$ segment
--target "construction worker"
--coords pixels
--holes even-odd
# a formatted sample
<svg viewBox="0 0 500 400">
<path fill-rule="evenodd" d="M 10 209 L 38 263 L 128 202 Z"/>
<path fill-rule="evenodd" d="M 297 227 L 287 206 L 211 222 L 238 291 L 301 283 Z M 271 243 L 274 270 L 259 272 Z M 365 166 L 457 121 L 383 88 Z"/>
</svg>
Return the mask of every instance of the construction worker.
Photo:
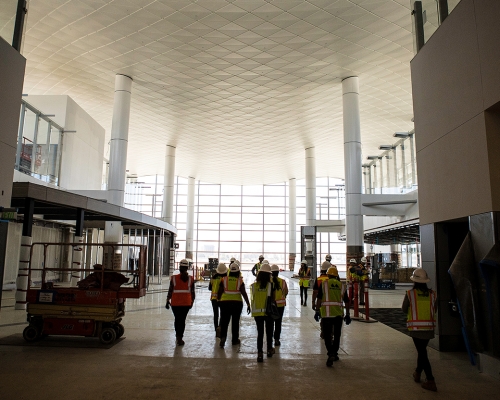
<svg viewBox="0 0 500 400">
<path fill-rule="evenodd" d="M 216 337 L 220 338 L 220 330 L 221 330 L 219 322 L 219 310 L 218 299 L 217 299 L 219 287 L 222 278 L 226 276 L 228 269 L 224 263 L 219 263 L 219 264 L 215 272 L 212 276 L 208 287 L 211 292 L 211 297 L 210 297 L 212 305 L 214 317 L 214 328 L 216 333 Z"/>
<path fill-rule="evenodd" d="M 311 272 L 306 260 L 302 260 L 301 265 L 299 271 L 299 281 L 300 293 L 301 305 L 303 306 L 307 306 L 307 293 L 309 286 L 309 281 L 311 276 Z"/>
<path fill-rule="evenodd" d="M 195 299 L 194 280 L 188 273 L 189 263 L 186 259 L 180 260 L 179 268 L 180 274 L 173 275 L 170 280 L 170 284 L 167 297 L 166 305 L 166 309 L 172 308 L 172 311 L 174 315 L 174 325 L 176 336 L 176 344 L 180 346 L 184 345 L 183 336 L 185 329 L 185 323 L 187 315 L 193 304 Z"/>
<path fill-rule="evenodd" d="M 430 340 L 434 338 L 434 331 L 436 324 L 437 296 L 435 292 L 428 288 L 427 284 L 430 280 L 425 270 L 421 268 L 416 268 L 410 278 L 414 283 L 413 288 L 406 293 L 402 307 L 403 312 L 407 313 L 407 326 L 417 351 L 418 355 L 417 366 L 413 374 L 413 378 L 415 382 L 420 383 L 422 370 L 426 376 L 426 381 L 421 383 L 423 389 L 433 391 L 437 391 L 436 385 L 427 353 L 427 346 Z"/>
<path fill-rule="evenodd" d="M 366 264 L 367 260 L 366 257 L 362 257 L 359 264 L 356 269 L 356 273 L 358 277 L 359 285 L 359 305 L 365 305 L 365 287 L 368 281 L 368 269 L 366 268 Z"/>
<path fill-rule="evenodd" d="M 280 340 L 282 324 L 283 317 L 284 311 L 286 304 L 286 298 L 288 294 L 288 289 L 286 281 L 278 276 L 279 274 L 279 269 L 278 265 L 274 264 L 271 267 L 272 279 L 273 287 L 275 294 L 275 299 L 279 312 L 280 318 L 276 320 L 271 319 L 271 323 L 273 324 L 274 336 L 274 346 L 281 346 Z"/>
<path fill-rule="evenodd" d="M 257 347 L 258 353 L 257 362 L 263 362 L 263 347 L 264 329 L 266 333 L 267 345 L 267 355 L 269 359 L 276 352 L 272 345 L 273 333 L 273 327 L 272 318 L 266 314 L 267 304 L 269 301 L 273 301 L 275 294 L 273 287 L 271 275 L 271 268 L 268 264 L 264 264 L 257 275 L 256 282 L 251 285 L 252 311 L 252 316 L 256 322 L 257 330 Z"/>
<path fill-rule="evenodd" d="M 332 257 L 330 254 L 327 254 L 325 257 L 325 261 L 327 261 L 331 263 Z"/>
<path fill-rule="evenodd" d="M 219 286 L 218 294 L 219 306 L 221 311 L 220 328 L 221 326 L 220 339 L 220 347 L 224 348 L 226 340 L 229 323 L 231 320 L 232 332 L 232 344 L 236 345 L 240 344 L 239 333 L 239 323 L 243 307 L 242 297 L 247 305 L 247 313 L 250 314 L 250 303 L 248 298 L 240 271 L 240 263 L 236 259 L 229 269 L 229 273 L 221 279 Z"/>
<path fill-rule="evenodd" d="M 324 341 L 328 354 L 328 358 L 326 364 L 330 368 L 334 361 L 339 361 L 338 353 L 340 342 L 341 332 L 344 316 L 344 309 L 343 304 L 345 304 L 345 321 L 348 326 L 351 321 L 349 311 L 349 299 L 346 292 L 346 286 L 340 282 L 339 276 L 337 268 L 332 266 L 327 270 L 328 280 L 323 281 L 318 290 L 316 309 L 319 309 L 323 323 L 323 333 Z M 333 332 L 333 341 L 332 338 L 332 330 Z"/>
<path fill-rule="evenodd" d="M 251 271 L 254 276 L 258 276 L 257 275 L 261 267 L 264 260 L 264 256 L 262 255 L 260 255 L 259 258 L 259 262 L 255 264 Z"/>
<path fill-rule="evenodd" d="M 229 265 L 229 268 L 234 262 L 235 260 L 236 262 L 236 258 L 232 257 L 231 257 Z"/>
<path fill-rule="evenodd" d="M 321 285 L 323 281 L 328 280 L 327 270 L 332 266 L 330 262 L 328 261 L 324 261 L 321 266 L 320 271 L 320 276 L 316 278 L 316 279 L 313 286 L 312 305 L 313 310 L 319 312 L 319 309 L 316 309 L 316 300 L 319 288 Z M 321 329 L 320 334 L 320 338 L 323 339 L 323 323 L 324 322 L 320 321 L 320 325 Z"/>
</svg>

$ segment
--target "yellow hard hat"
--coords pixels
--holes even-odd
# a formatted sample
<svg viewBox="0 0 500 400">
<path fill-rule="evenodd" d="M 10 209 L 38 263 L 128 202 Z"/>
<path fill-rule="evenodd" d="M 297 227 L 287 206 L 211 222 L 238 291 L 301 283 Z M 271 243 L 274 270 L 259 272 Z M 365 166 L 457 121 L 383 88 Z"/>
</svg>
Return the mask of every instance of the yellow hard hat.
<svg viewBox="0 0 500 400">
<path fill-rule="evenodd" d="M 327 275 L 339 276 L 338 270 L 337 270 L 336 266 L 331 266 L 327 271 Z"/>
</svg>

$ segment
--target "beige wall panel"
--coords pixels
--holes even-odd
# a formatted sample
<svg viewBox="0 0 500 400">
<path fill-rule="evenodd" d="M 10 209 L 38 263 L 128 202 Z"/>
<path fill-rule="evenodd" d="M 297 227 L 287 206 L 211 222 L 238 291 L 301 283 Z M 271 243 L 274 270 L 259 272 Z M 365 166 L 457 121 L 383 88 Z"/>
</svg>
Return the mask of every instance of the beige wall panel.
<svg viewBox="0 0 500 400">
<path fill-rule="evenodd" d="M 492 202 L 492 211 L 500 211 L 500 107 L 496 107 L 495 110 L 490 110 L 485 113 L 485 121 L 487 137 L 489 168 Z"/>
<path fill-rule="evenodd" d="M 490 211 L 491 207 L 491 198 L 489 174 L 488 153 L 485 130 L 484 113 L 466 123 L 417 153 L 417 162 L 419 166 L 419 199 L 420 221 L 421 225 L 458 218 Z"/>
<path fill-rule="evenodd" d="M 496 0 L 474 0 L 475 5 L 477 32 L 481 67 L 482 83 L 484 103 L 485 110 L 500 101 L 500 47 L 499 43 L 500 35 L 500 1 Z"/>
<path fill-rule="evenodd" d="M 416 139 L 416 147 L 418 151 L 472 118 L 484 110 L 482 96 L 478 46 L 474 18 L 474 6 L 472 0 L 463 0 L 450 16 L 424 46 L 411 62 L 412 82 Z"/>
</svg>

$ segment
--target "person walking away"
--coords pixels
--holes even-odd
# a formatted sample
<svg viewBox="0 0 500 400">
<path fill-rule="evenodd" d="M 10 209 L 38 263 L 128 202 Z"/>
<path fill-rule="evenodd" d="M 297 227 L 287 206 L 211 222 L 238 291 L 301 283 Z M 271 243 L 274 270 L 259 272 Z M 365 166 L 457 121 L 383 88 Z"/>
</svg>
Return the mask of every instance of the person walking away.
<svg viewBox="0 0 500 400">
<path fill-rule="evenodd" d="M 360 261 L 360 263 L 356 269 L 356 272 L 358 276 L 359 284 L 359 305 L 365 305 L 365 285 L 367 284 L 368 280 L 368 269 L 366 268 L 366 264 L 367 260 L 366 257 L 362 257 Z"/>
<path fill-rule="evenodd" d="M 330 368 L 334 361 L 339 361 L 338 353 L 340 345 L 340 339 L 344 316 L 344 310 L 343 303 L 345 306 L 345 319 L 346 325 L 350 325 L 351 321 L 349 310 L 349 299 L 346 290 L 346 286 L 340 282 L 339 276 L 337 268 L 332 266 L 327 270 L 328 280 L 324 280 L 318 290 L 316 308 L 320 310 L 323 323 L 323 336 L 326 349 L 327 349 L 328 357 L 326 364 Z M 332 330 L 333 332 L 333 341 L 332 338 Z"/>
<path fill-rule="evenodd" d="M 228 331 L 229 323 L 231 320 L 232 334 L 232 345 L 236 345 L 240 344 L 239 333 L 239 324 L 243 306 L 242 297 L 247 305 L 247 313 L 250 314 L 250 303 L 248 298 L 240 271 L 240 264 L 238 260 L 234 261 L 229 270 L 229 274 L 223 277 L 219 286 L 218 293 L 219 306 L 221 311 L 220 328 L 220 347 L 224 349 Z"/>
<path fill-rule="evenodd" d="M 271 280 L 271 268 L 268 264 L 264 264 L 261 268 L 257 276 L 256 282 L 251 285 L 252 312 L 257 328 L 257 347 L 258 353 L 257 362 L 263 362 L 263 348 L 264 330 L 266 334 L 267 344 L 267 357 L 270 358 L 275 353 L 275 349 L 272 347 L 273 331 L 273 327 L 272 318 L 266 314 L 267 306 L 268 302 L 273 301 L 275 294 Z"/>
<path fill-rule="evenodd" d="M 417 351 L 418 355 L 417 362 L 417 366 L 413 374 L 414 381 L 421 384 L 422 388 L 432 391 L 437 391 L 437 388 L 428 356 L 427 351 L 427 346 L 429 342 L 434 336 L 434 331 L 436 323 L 435 313 L 437 309 L 437 297 L 436 292 L 428 288 L 427 284 L 430 280 L 427 275 L 426 271 L 421 268 L 416 268 L 410 278 L 414 283 L 413 289 L 406 292 L 402 307 L 403 312 L 407 313 L 407 326 Z M 426 377 L 426 381 L 421 382 L 421 374 L 424 370 Z"/>
<path fill-rule="evenodd" d="M 309 281 L 311 276 L 311 272 L 306 260 L 302 260 L 301 262 L 301 266 L 299 270 L 299 279 L 300 293 L 301 305 L 303 306 L 307 306 L 307 293 L 309 286 Z"/>
<path fill-rule="evenodd" d="M 259 262 L 255 264 L 251 271 L 253 275 L 253 276 L 257 276 L 258 273 L 261 267 L 264 260 L 264 256 L 262 255 L 260 255 L 259 258 Z"/>
<path fill-rule="evenodd" d="M 319 313 L 319 309 L 316 309 L 316 301 L 319 288 L 324 280 L 328 280 L 327 270 L 333 265 L 327 260 L 322 263 L 320 270 L 320 276 L 316 278 L 313 286 L 312 303 L 312 309 Z M 320 338 L 323 339 L 323 323 L 320 319 Z M 331 256 L 327 254 L 326 258 L 330 258 L 331 261 Z"/>
<path fill-rule="evenodd" d="M 209 290 L 211 290 L 211 300 L 214 318 L 214 328 L 216 333 L 216 337 L 220 339 L 220 326 L 219 315 L 218 292 L 220 283 L 222 278 L 226 276 L 228 269 L 224 263 L 219 263 L 219 264 L 214 274 L 211 278 L 209 285 Z"/>
<path fill-rule="evenodd" d="M 275 292 L 275 299 L 279 312 L 280 318 L 276 320 L 271 319 L 271 323 L 273 324 L 274 338 L 274 346 L 280 346 L 281 344 L 280 339 L 281 335 L 283 315 L 286 304 L 286 298 L 288 294 L 288 289 L 286 281 L 278 276 L 279 274 L 279 269 L 278 265 L 274 264 L 271 267 L 272 278 L 273 288 Z"/>
<path fill-rule="evenodd" d="M 183 337 L 185 329 L 186 318 L 194 302 L 195 298 L 194 281 L 193 277 L 188 274 L 189 263 L 186 259 L 180 260 L 179 268 L 180 274 L 173 275 L 170 280 L 170 284 L 167 296 L 166 309 L 172 308 L 172 311 L 174 315 L 174 326 L 176 337 L 176 344 L 180 346 L 184 345 Z"/>
</svg>

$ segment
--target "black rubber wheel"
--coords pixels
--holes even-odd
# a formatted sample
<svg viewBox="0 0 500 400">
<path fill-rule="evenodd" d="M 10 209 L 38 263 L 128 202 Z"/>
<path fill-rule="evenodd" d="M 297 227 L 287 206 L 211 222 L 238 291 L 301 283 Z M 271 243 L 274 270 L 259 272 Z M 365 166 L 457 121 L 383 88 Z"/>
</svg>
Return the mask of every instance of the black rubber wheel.
<svg viewBox="0 0 500 400">
<path fill-rule="evenodd" d="M 118 339 L 124 335 L 125 330 L 122 324 L 118 324 L 115 326 L 116 334 L 116 339 Z"/>
<path fill-rule="evenodd" d="M 105 344 L 109 344 L 113 343 L 116 339 L 117 337 L 116 332 L 113 328 L 109 327 L 105 327 L 107 328 L 103 328 L 99 337 L 101 343 Z"/>
<path fill-rule="evenodd" d="M 32 325 L 28 325 L 23 331 L 23 338 L 28 342 L 33 342 L 39 339 L 40 337 L 40 333 L 38 328 Z"/>
</svg>

